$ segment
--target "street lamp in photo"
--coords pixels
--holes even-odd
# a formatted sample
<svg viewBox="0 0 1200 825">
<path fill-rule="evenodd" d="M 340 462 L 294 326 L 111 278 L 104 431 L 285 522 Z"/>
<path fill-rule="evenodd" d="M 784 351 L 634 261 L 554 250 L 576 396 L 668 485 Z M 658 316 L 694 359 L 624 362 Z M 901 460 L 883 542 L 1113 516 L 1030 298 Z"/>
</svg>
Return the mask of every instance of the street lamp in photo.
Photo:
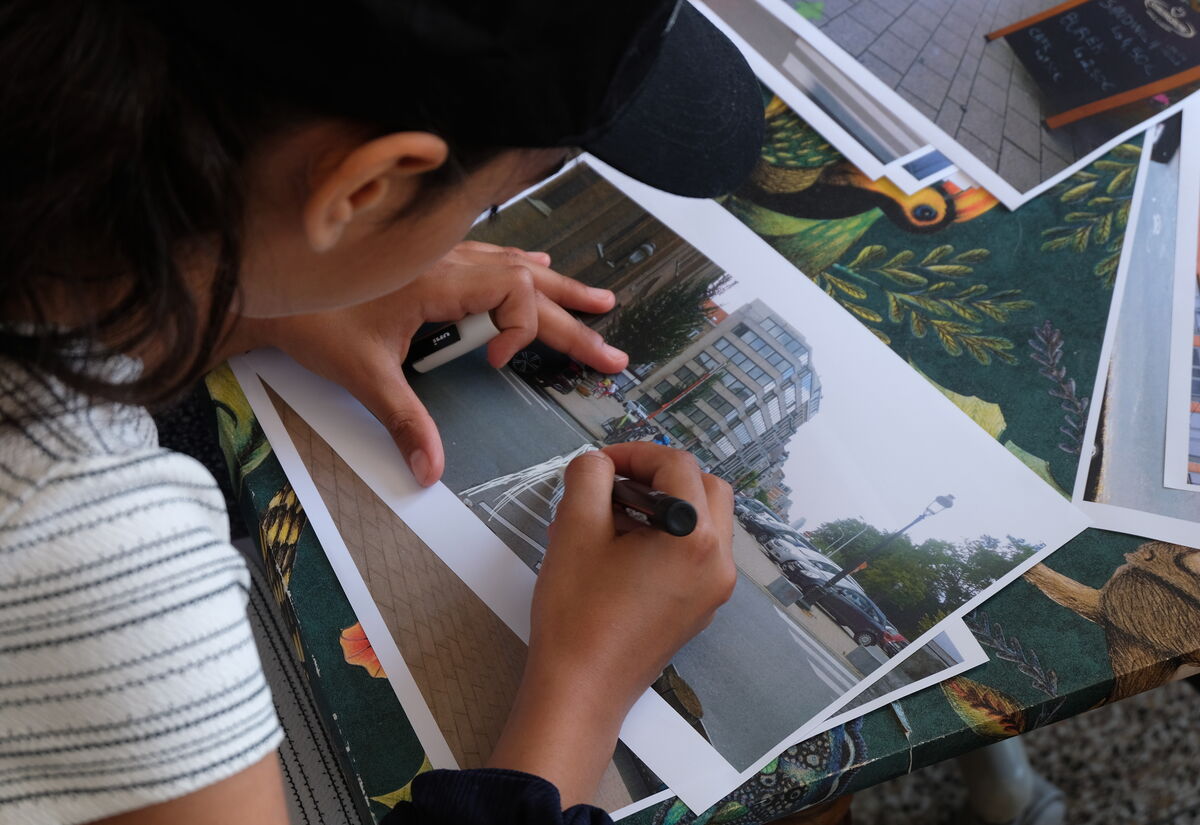
<svg viewBox="0 0 1200 825">
<path fill-rule="evenodd" d="M 828 580 L 817 584 L 807 590 L 802 597 L 805 602 L 818 601 L 831 588 L 847 576 L 864 568 L 886 547 L 896 539 L 918 523 L 936 514 L 951 508 L 954 504 L 955 498 L 952 494 L 937 497 L 906 525 L 886 536 L 866 552 L 861 560 L 853 567 L 844 567 L 834 576 Z M 810 600 L 807 595 L 816 591 L 816 600 Z"/>
</svg>

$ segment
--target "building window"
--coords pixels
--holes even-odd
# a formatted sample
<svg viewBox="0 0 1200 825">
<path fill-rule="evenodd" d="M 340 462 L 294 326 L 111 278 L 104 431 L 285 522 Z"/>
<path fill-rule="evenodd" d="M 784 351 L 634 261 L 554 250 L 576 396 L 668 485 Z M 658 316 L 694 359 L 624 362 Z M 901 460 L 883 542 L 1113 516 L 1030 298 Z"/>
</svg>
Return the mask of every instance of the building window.
<svg viewBox="0 0 1200 825">
<path fill-rule="evenodd" d="M 731 441 L 723 435 L 715 441 L 715 446 L 723 459 L 726 459 L 732 456 L 736 451 Z"/>
<path fill-rule="evenodd" d="M 714 370 L 719 366 L 719 362 L 706 352 L 702 351 L 696 355 L 696 359 L 705 371 L 710 371 Z"/>
<path fill-rule="evenodd" d="M 692 370 L 685 366 L 676 370 L 674 374 L 675 378 L 685 387 L 689 386 L 695 382 L 698 376 Z"/>
</svg>

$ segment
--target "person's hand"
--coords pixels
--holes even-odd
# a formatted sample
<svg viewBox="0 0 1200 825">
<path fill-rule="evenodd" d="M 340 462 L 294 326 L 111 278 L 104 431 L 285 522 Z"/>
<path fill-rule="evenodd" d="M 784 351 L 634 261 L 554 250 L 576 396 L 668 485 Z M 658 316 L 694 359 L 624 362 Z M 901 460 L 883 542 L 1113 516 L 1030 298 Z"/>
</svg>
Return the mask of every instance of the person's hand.
<svg viewBox="0 0 1200 825">
<path fill-rule="evenodd" d="M 708 625 L 719 606 L 730 598 L 738 576 L 732 559 L 733 495 L 729 484 L 702 471 L 687 452 L 648 443 L 630 443 L 580 455 L 566 469 L 565 487 L 534 593 L 529 653 L 524 677 L 509 724 L 488 764 L 537 774 L 557 784 L 565 805 L 588 800 L 612 755 L 617 733 L 629 708 L 661 672 L 679 648 Z M 622 533 L 610 499 L 616 473 L 693 503 L 699 516 L 693 534 L 680 538 L 644 526 Z"/>
<path fill-rule="evenodd" d="M 436 425 L 406 380 L 401 368 L 413 336 L 424 322 L 457 321 L 470 314 L 490 311 L 501 333 L 487 345 L 488 362 L 499 368 L 535 338 L 602 373 L 620 372 L 629 362 L 623 352 L 605 344 L 601 336 L 568 313 L 567 308 L 589 313 L 607 312 L 615 303 L 611 291 L 592 288 L 552 271 L 548 254 L 464 241 L 416 280 L 393 293 L 364 304 L 330 312 L 265 321 L 259 338 L 284 350 L 303 365 L 348 389 L 384 424 L 399 447 L 418 482 L 428 487 L 440 478 L 446 461 Z"/>
</svg>

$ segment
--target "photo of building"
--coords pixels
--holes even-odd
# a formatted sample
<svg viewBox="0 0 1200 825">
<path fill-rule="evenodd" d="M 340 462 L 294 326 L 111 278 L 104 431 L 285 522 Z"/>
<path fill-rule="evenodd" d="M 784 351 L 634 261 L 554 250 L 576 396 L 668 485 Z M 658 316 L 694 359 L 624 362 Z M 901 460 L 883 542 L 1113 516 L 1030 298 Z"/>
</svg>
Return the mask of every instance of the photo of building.
<svg viewBox="0 0 1200 825">
<path fill-rule="evenodd" d="M 811 355 L 802 335 L 758 299 L 726 315 L 680 353 L 650 373 L 625 396 L 637 405 L 680 446 L 696 456 L 706 470 L 725 479 L 740 492 L 748 495 L 760 490 L 773 499 L 769 505 L 786 519 L 789 491 L 782 479 L 782 465 L 787 456 L 787 444 L 798 428 L 818 413 L 821 397 L 820 382 L 812 366 Z"/>
</svg>

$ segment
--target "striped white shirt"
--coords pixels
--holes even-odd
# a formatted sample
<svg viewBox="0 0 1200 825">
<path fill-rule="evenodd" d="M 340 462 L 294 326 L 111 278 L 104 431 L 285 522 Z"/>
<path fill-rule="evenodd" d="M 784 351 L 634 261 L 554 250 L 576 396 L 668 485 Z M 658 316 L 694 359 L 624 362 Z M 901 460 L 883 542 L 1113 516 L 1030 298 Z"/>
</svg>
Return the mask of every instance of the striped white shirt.
<svg viewBox="0 0 1200 825">
<path fill-rule="evenodd" d="M 249 575 L 241 555 L 230 545 L 224 501 L 211 475 L 193 459 L 159 448 L 153 422 L 142 408 L 86 403 L 57 383 L 0 359 L 0 823 L 82 823 L 174 798 L 228 777 L 260 760 L 280 743 L 281 733 L 246 615 Z"/>
</svg>

